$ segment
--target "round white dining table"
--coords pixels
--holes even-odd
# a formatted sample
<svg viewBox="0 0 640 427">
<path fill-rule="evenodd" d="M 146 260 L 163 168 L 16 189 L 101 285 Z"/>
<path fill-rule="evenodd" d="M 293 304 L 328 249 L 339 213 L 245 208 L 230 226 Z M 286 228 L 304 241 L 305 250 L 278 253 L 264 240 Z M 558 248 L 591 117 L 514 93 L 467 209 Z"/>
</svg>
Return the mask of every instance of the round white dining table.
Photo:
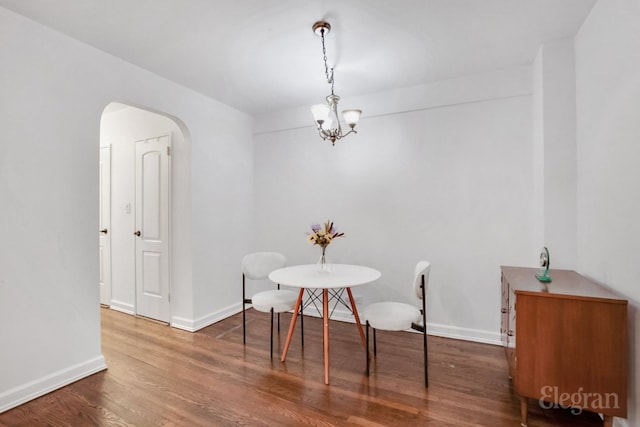
<svg viewBox="0 0 640 427">
<path fill-rule="evenodd" d="M 290 266 L 275 270 L 269 274 L 269 279 L 274 282 L 286 286 L 300 288 L 298 298 L 293 313 L 298 313 L 301 305 L 305 289 L 321 289 L 323 302 L 323 340 L 324 354 L 325 384 L 329 384 L 329 314 L 328 303 L 329 298 L 328 289 L 344 288 L 346 289 L 359 333 L 364 346 L 366 347 L 366 341 L 353 296 L 350 288 L 356 286 L 367 284 L 379 279 L 382 275 L 379 271 L 369 267 L 345 264 L 333 264 L 331 272 L 318 272 L 316 264 Z M 292 318 L 281 360 L 285 361 L 295 327 L 297 316 L 293 315 Z"/>
</svg>

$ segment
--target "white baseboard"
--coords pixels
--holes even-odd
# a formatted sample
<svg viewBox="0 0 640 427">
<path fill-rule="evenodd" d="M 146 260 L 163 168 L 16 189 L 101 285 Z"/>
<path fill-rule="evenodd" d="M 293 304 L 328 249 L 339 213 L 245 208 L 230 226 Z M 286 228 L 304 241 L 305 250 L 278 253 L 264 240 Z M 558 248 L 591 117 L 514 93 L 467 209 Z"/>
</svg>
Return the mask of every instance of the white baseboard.
<svg viewBox="0 0 640 427">
<path fill-rule="evenodd" d="M 226 307 L 222 309 L 196 319 L 191 319 L 175 316 L 171 317 L 171 326 L 173 327 L 191 332 L 194 332 L 215 323 L 225 319 L 241 311 L 242 309 L 241 304 L 237 303 Z"/>
<path fill-rule="evenodd" d="M 177 316 L 171 316 L 170 326 L 175 328 L 191 332 L 195 332 L 196 330 L 194 326 L 195 323 L 193 319 L 190 319 Z"/>
<path fill-rule="evenodd" d="M 58 371 L 1 393 L 0 394 L 0 413 L 1 413 L 55 390 L 107 368 L 103 355 L 101 355 L 95 358 Z"/>
<path fill-rule="evenodd" d="M 430 335 L 454 339 L 476 342 L 501 346 L 502 342 L 500 333 L 496 332 L 476 329 L 459 327 L 455 326 L 438 324 L 427 322 L 427 333 Z"/>
<path fill-rule="evenodd" d="M 625 419 L 614 417 L 613 420 L 613 426 L 616 427 L 629 427 L 629 425 Z"/>
<path fill-rule="evenodd" d="M 436 324 L 427 322 L 427 332 L 429 335 L 461 340 L 476 342 L 494 345 L 502 345 L 501 337 L 498 332 L 494 332 L 469 328 L 465 328 L 448 325 Z M 344 309 L 340 310 L 336 309 L 331 315 L 331 319 L 346 322 L 355 323 L 355 319 L 352 313 L 348 310 Z M 305 310 L 304 314 L 309 316 L 320 317 L 320 314 L 313 307 Z"/>
<path fill-rule="evenodd" d="M 501 337 L 499 333 L 490 331 L 431 323 L 427 323 L 427 333 L 434 336 L 489 344 L 494 345 L 502 345 Z M 243 310 L 240 303 L 229 306 L 210 314 L 195 320 L 177 317 L 172 317 L 171 326 L 188 331 L 194 332 L 205 327 L 222 320 Z M 353 314 L 345 308 L 341 309 L 336 308 L 331 314 L 331 319 L 345 322 L 356 323 Z M 304 312 L 305 316 L 320 317 L 320 313 L 312 306 L 306 308 Z"/>
<path fill-rule="evenodd" d="M 132 304 L 119 301 L 115 300 L 111 300 L 110 303 L 110 308 L 114 310 L 128 314 L 133 315 L 135 314 L 135 308 Z"/>
</svg>

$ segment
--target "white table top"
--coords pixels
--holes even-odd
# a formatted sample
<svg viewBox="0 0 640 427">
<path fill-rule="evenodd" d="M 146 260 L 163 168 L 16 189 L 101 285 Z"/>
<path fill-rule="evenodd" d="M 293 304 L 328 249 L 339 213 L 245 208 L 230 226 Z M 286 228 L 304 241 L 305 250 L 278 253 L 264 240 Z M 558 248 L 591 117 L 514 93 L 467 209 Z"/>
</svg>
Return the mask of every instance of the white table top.
<svg viewBox="0 0 640 427">
<path fill-rule="evenodd" d="M 274 271 L 269 274 L 269 279 L 274 282 L 282 285 L 301 288 L 314 289 L 346 288 L 366 284 L 374 281 L 381 277 L 381 273 L 377 270 L 367 267 L 355 265 L 341 264 L 333 264 L 331 273 L 318 273 L 316 264 L 309 264 L 286 267 Z"/>
</svg>

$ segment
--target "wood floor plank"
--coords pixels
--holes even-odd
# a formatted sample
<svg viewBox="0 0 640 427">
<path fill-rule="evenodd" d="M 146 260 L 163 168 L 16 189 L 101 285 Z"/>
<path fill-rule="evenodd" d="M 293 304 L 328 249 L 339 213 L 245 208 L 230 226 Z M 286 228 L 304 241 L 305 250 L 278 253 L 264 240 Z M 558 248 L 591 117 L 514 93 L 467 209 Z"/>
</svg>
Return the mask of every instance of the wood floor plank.
<svg viewBox="0 0 640 427">
<path fill-rule="evenodd" d="M 369 427 L 421 425 L 440 426 L 519 426 L 520 402 L 512 388 L 502 347 L 429 336 L 429 389 L 423 388 L 422 339 L 419 334 L 378 331 L 378 355 L 372 361 L 370 378 L 365 376 L 365 354 L 354 324 L 331 322 L 331 385 L 324 385 L 324 376 L 321 319 L 305 316 L 305 347 L 301 348 L 299 334 L 293 338 L 286 363 L 279 362 L 279 353 L 283 346 L 290 315 L 282 315 L 283 330 L 275 336 L 274 359 L 269 358 L 269 316 L 251 310 L 247 311 L 247 345 L 242 344 L 241 315 L 233 316 L 195 333 L 190 333 L 102 307 L 102 345 L 108 369 L 4 413 L 0 415 L 0 426 L 340 426 L 365 426 Z M 542 410 L 533 400 L 530 405 L 529 427 L 571 426 L 589 427 L 603 425 L 597 415 L 586 412 L 576 416 L 562 409 Z"/>
</svg>

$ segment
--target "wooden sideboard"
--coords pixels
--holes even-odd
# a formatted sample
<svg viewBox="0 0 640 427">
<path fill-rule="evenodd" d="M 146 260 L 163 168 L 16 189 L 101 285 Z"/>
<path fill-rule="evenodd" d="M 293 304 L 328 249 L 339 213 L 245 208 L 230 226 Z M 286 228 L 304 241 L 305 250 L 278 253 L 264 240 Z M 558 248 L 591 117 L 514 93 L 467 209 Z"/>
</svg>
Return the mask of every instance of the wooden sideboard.
<svg viewBox="0 0 640 427">
<path fill-rule="evenodd" d="M 527 425 L 527 399 L 533 399 L 544 408 L 559 407 L 569 407 L 575 411 L 586 410 L 604 414 L 604 426 L 611 426 L 614 416 L 627 418 L 627 379 L 628 373 L 627 302 L 605 288 L 573 271 L 565 270 L 550 270 L 551 283 L 542 283 L 535 277 L 536 269 L 530 268 L 501 266 L 502 306 L 501 334 L 512 380 L 516 391 L 521 397 L 521 421 L 523 426 Z"/>
</svg>

